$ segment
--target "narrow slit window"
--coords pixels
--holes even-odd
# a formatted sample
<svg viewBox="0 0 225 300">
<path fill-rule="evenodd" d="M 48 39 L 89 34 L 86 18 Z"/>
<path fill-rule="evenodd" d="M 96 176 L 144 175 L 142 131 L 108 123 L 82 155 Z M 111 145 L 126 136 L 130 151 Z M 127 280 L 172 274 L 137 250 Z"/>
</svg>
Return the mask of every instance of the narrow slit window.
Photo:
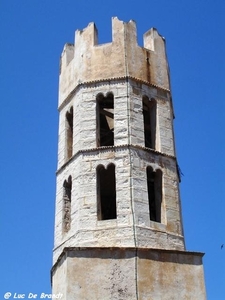
<svg viewBox="0 0 225 300">
<path fill-rule="evenodd" d="M 156 172 L 153 171 L 151 167 L 147 167 L 147 178 L 148 198 L 149 206 L 150 220 L 153 221 L 161 223 L 161 219 L 162 201 L 162 174 L 161 170 L 157 170 Z"/>
<path fill-rule="evenodd" d="M 67 181 L 65 179 L 63 186 L 63 230 L 64 232 L 68 232 L 70 228 L 71 224 L 71 202 L 72 184 L 72 179 L 70 175 Z"/>
<path fill-rule="evenodd" d="M 103 166 L 99 166 L 97 169 L 97 210 L 98 220 L 104 220 L 115 219 L 117 218 L 116 199 L 116 191 L 115 170 L 115 166 L 111 163 L 106 170 Z"/>
<path fill-rule="evenodd" d="M 67 120 L 66 132 L 67 138 L 66 136 L 67 142 L 67 159 L 71 158 L 73 153 L 73 107 L 71 107 L 71 108 L 66 114 L 66 122 Z"/>
<path fill-rule="evenodd" d="M 144 131 L 145 147 L 155 149 L 156 129 L 156 103 L 154 99 L 151 100 L 151 102 L 147 96 L 144 96 L 142 100 L 143 110 Z"/>
<path fill-rule="evenodd" d="M 101 94 L 100 93 L 97 97 L 97 146 L 113 146 L 114 144 L 114 97 L 112 93 L 108 93 L 106 97 L 105 97 Z"/>
</svg>

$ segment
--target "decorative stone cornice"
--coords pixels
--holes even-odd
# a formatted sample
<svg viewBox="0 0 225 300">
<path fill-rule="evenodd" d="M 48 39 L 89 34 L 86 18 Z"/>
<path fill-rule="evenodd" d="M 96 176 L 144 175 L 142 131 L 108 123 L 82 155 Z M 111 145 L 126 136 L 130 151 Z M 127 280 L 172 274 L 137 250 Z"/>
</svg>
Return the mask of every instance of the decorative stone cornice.
<svg viewBox="0 0 225 300">
<path fill-rule="evenodd" d="M 56 174 L 58 174 L 62 172 L 66 167 L 68 165 L 78 156 L 81 154 L 88 153 L 92 153 L 97 151 L 98 153 L 105 150 L 110 150 L 115 152 L 118 149 L 126 149 L 124 148 L 135 150 L 142 150 L 148 152 L 153 153 L 157 155 L 170 158 L 176 161 L 176 157 L 165 153 L 163 153 L 153 149 L 138 145 L 126 144 L 122 144 L 124 145 L 112 146 L 104 146 L 93 148 L 83 149 L 78 151 L 65 163 L 56 171 Z"/>
<path fill-rule="evenodd" d="M 94 87 L 92 86 L 101 83 L 103 84 L 107 82 L 125 81 L 132 80 L 139 83 L 144 84 L 151 87 L 161 90 L 165 92 L 169 92 L 170 94 L 170 90 L 165 88 L 141 79 L 136 77 L 128 76 L 123 76 L 119 77 L 115 77 L 104 79 L 95 80 L 82 82 L 79 82 L 76 86 L 62 102 L 62 103 L 58 108 L 59 111 L 61 111 L 69 102 L 75 94 L 78 89 L 81 88 Z"/>
</svg>

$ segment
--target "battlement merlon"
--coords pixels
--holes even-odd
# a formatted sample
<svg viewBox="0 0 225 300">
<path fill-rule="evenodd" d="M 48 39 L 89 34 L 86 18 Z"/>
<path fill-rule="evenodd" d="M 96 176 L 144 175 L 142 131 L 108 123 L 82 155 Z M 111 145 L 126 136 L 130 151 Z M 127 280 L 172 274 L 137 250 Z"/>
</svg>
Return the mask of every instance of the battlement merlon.
<svg viewBox="0 0 225 300">
<path fill-rule="evenodd" d="M 169 76 L 169 70 L 166 56 L 165 39 L 153 28 L 148 31 L 144 34 L 144 47 L 140 47 L 137 43 L 137 38 L 136 23 L 133 21 L 125 22 L 121 21 L 116 17 L 112 17 L 112 42 L 104 44 L 98 44 L 98 32 L 94 23 L 90 23 L 86 28 L 75 32 L 75 44 L 65 44 L 61 57 L 60 79 L 59 90 L 59 106 L 78 85 L 85 82 L 89 82 L 111 80 L 123 77 L 131 77 L 144 82 L 155 85 L 170 91 Z"/>
</svg>

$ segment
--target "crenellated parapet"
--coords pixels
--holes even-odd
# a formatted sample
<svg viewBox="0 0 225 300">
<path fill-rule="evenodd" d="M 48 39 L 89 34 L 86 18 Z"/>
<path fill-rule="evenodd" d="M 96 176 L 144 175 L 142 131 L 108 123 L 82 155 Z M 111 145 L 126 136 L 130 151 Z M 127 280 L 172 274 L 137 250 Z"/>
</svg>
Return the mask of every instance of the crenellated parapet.
<svg viewBox="0 0 225 300">
<path fill-rule="evenodd" d="M 94 23 L 90 23 L 85 29 L 76 31 L 74 44 L 65 44 L 61 58 L 59 96 L 59 108 L 58 162 L 56 176 L 56 201 L 52 280 L 53 294 L 61 293 L 64 299 L 122 299 L 126 300 L 149 299 L 191 299 L 206 300 L 202 259 L 203 253 L 187 252 L 185 248 L 179 186 L 179 173 L 174 142 L 172 97 L 170 92 L 169 73 L 164 38 L 153 28 L 144 34 L 144 47 L 140 47 L 137 43 L 136 25 L 134 21 L 125 22 L 112 18 L 112 42 L 99 45 L 97 30 Z"/>
<path fill-rule="evenodd" d="M 85 29 L 76 31 L 75 36 L 75 44 L 66 44 L 61 55 L 59 97 L 59 107 L 63 103 L 66 98 L 79 86 L 85 83 L 91 82 L 108 81 L 115 80 L 119 78 L 131 78 L 149 85 L 155 86 L 165 90 L 170 90 L 169 79 L 169 72 L 166 55 L 165 44 L 165 39 L 153 28 L 148 31 L 144 34 L 144 47 L 140 47 L 137 43 L 137 36 L 136 25 L 134 21 L 124 22 L 115 17 L 112 20 L 112 42 L 98 45 L 98 34 L 97 29 L 94 23 L 90 23 Z"/>
</svg>

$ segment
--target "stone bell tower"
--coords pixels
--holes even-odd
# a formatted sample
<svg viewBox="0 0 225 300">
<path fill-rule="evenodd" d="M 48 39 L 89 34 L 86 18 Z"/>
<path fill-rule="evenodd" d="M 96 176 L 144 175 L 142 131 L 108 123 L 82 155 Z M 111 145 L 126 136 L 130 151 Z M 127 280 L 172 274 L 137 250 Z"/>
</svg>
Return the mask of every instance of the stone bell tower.
<svg viewBox="0 0 225 300">
<path fill-rule="evenodd" d="M 174 144 L 172 96 L 170 90 L 169 69 L 166 54 L 164 38 L 153 28 L 144 34 L 144 47 L 137 46 L 136 27 L 134 20 L 127 23 L 112 18 L 112 43 L 99 45 L 97 31 L 94 23 L 90 23 L 86 29 L 76 31 L 74 44 L 65 44 L 61 58 L 59 93 L 59 133 L 54 252 L 53 257 L 52 279 L 53 293 L 62 293 L 65 300 L 96 300 L 125 299 L 129 300 L 172 299 L 206 299 L 202 259 L 203 253 L 186 252 L 185 248 L 179 191 L 179 175 Z"/>
</svg>

